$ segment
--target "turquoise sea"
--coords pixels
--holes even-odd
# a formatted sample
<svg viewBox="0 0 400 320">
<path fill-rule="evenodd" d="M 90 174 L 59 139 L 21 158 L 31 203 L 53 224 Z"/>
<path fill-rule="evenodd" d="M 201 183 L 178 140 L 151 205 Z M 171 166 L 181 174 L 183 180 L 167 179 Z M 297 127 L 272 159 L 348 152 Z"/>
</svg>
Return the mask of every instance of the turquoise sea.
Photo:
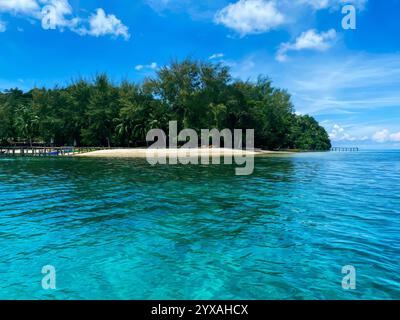
<svg viewBox="0 0 400 320">
<path fill-rule="evenodd" d="M 0 158 L 0 299 L 389 299 L 400 298 L 400 151 L 365 151 L 357 153 L 316 153 L 257 158 L 254 175 L 248 176 L 234 176 L 234 166 L 221 165 L 199 166 L 151 166 L 144 160 L 56 158 Z M 342 290 L 342 268 L 345 264 L 356 267 L 356 290 Z M 44 290 L 41 286 L 43 265 L 53 265 L 56 270 L 56 290 Z"/>
</svg>

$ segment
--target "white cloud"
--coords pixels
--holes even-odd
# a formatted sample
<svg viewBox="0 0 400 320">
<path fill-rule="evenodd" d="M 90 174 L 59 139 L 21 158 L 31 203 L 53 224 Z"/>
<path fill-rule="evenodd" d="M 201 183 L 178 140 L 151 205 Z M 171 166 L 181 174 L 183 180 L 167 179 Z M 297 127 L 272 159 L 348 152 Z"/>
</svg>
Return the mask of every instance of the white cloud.
<svg viewBox="0 0 400 320">
<path fill-rule="evenodd" d="M 222 58 L 225 56 L 223 53 L 214 53 L 216 54 L 212 54 L 209 58 L 209 60 L 217 59 Z"/>
<path fill-rule="evenodd" d="M 144 65 L 136 65 L 135 68 L 136 71 L 149 70 L 156 70 L 158 68 L 158 64 L 155 62 L 150 63 L 152 64 Z"/>
<path fill-rule="evenodd" d="M 131 37 L 128 28 L 114 14 L 106 14 L 104 9 L 100 8 L 87 19 L 80 18 L 73 15 L 73 9 L 68 0 L 0 0 L 0 12 L 4 12 L 37 19 L 41 21 L 41 25 L 43 29 L 58 29 L 62 31 L 68 29 L 81 35 L 89 35 L 97 37 L 107 35 L 111 35 L 117 37 L 122 37 L 127 40 Z"/>
<path fill-rule="evenodd" d="M 0 12 L 8 12 L 14 14 L 19 14 L 32 16 L 36 16 L 39 14 L 40 10 L 39 6 L 36 0 L 0 0 Z"/>
<path fill-rule="evenodd" d="M 62 31 L 64 28 L 68 28 L 72 29 L 76 27 L 80 19 L 71 17 L 73 11 L 71 6 L 67 0 L 43 0 L 41 1 L 44 5 L 41 10 L 42 17 L 41 24 L 44 29 L 55 29 L 60 28 Z"/>
<path fill-rule="evenodd" d="M 88 34 L 97 37 L 107 35 L 112 35 L 116 37 L 122 36 L 126 40 L 130 39 L 130 34 L 127 26 L 124 25 L 115 15 L 111 14 L 106 14 L 102 8 L 98 8 L 95 14 L 92 14 L 89 18 L 89 29 L 83 28 L 79 31 L 83 34 Z"/>
<path fill-rule="evenodd" d="M 240 0 L 234 4 L 230 4 L 215 14 L 215 23 L 223 25 L 238 32 L 242 36 L 266 32 L 285 23 L 285 17 L 277 8 L 276 1 L 258 0 Z"/>
<path fill-rule="evenodd" d="M 290 51 L 312 50 L 323 51 L 328 49 L 332 46 L 332 42 L 336 39 L 336 32 L 333 28 L 328 31 L 319 33 L 314 29 L 312 29 L 302 33 L 293 43 L 285 43 L 281 44 L 280 48 L 277 53 L 276 58 L 279 61 L 285 61 L 287 58 L 287 53 Z"/>
<path fill-rule="evenodd" d="M 316 9 L 324 9 L 328 7 L 332 1 L 328 0 L 298 0 L 296 1 L 300 4 L 304 4 L 309 5 L 312 7 Z"/>
<path fill-rule="evenodd" d="M 276 28 L 285 26 L 290 31 L 306 25 L 316 12 L 322 10 L 329 10 L 333 11 L 340 10 L 344 4 L 353 4 L 357 10 L 363 10 L 368 0 L 238 0 L 237 2 L 231 3 L 217 12 L 214 17 L 214 22 L 225 26 L 237 32 L 242 36 L 250 34 L 264 33 Z M 170 1 L 161 1 L 164 6 L 169 5 Z M 190 7 L 193 1 L 187 0 L 187 7 Z"/>
<path fill-rule="evenodd" d="M 333 127 L 333 128 L 330 134 L 329 135 L 331 139 L 335 139 L 344 132 L 344 128 L 343 128 L 340 126 L 336 124 Z"/>
<path fill-rule="evenodd" d="M 398 133 L 392 133 L 390 136 L 390 140 L 396 142 L 400 142 L 400 132 L 396 132 Z"/>
<path fill-rule="evenodd" d="M 5 22 L 1 21 L 0 22 L 0 33 L 3 32 L 7 31 L 6 30 L 6 26 Z"/>
<path fill-rule="evenodd" d="M 78 23 L 78 19 L 73 17 L 72 16 L 73 11 L 71 6 L 67 0 L 0 0 L 0 11 L 1 11 L 22 16 L 32 17 L 36 19 L 41 20 L 41 24 L 44 29 L 55 29 L 59 28 L 62 30 L 65 28 L 73 28 Z"/>
<path fill-rule="evenodd" d="M 380 143 L 389 142 L 400 142 L 400 132 L 395 133 L 391 133 L 388 129 L 385 129 L 378 131 L 373 135 L 372 139 L 376 142 Z"/>
<path fill-rule="evenodd" d="M 364 137 L 360 139 L 359 139 L 347 133 L 343 127 L 335 123 L 330 133 L 329 134 L 330 139 L 334 140 L 335 141 L 347 141 L 366 140 L 367 138 L 368 137 Z"/>
<path fill-rule="evenodd" d="M 374 141 L 382 143 L 387 141 L 390 135 L 388 130 L 386 129 L 379 131 L 374 134 L 372 138 Z"/>
</svg>

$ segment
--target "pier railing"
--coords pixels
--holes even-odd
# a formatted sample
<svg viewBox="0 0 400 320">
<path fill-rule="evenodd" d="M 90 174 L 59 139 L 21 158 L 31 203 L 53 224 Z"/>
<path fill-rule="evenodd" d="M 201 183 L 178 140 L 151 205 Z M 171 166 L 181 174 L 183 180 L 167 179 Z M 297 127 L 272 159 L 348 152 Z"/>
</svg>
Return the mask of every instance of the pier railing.
<svg viewBox="0 0 400 320">
<path fill-rule="evenodd" d="M 100 147 L 0 147 L 0 156 L 70 156 L 76 154 L 85 153 L 105 149 Z"/>
<path fill-rule="evenodd" d="M 331 151 L 336 152 L 358 152 L 359 150 L 359 148 L 357 147 L 335 147 L 331 148 Z"/>
</svg>

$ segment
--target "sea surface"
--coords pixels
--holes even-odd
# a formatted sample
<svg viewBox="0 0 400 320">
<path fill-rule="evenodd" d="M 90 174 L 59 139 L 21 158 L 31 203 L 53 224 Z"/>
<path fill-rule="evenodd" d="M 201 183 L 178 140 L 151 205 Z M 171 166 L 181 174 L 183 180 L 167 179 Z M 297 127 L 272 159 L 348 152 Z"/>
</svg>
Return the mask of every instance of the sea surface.
<svg viewBox="0 0 400 320">
<path fill-rule="evenodd" d="M 60 158 L 0 158 L 0 299 L 400 299 L 400 151 L 366 151 L 355 153 L 316 153 L 257 158 L 253 176 L 235 176 L 235 165 L 169 165 L 150 166 L 145 160 Z M 56 273 L 56 290 L 42 289 L 42 268 L 46 265 L 54 266 Z M 349 265 L 356 269 L 356 290 L 342 289 L 342 268 Z"/>
</svg>

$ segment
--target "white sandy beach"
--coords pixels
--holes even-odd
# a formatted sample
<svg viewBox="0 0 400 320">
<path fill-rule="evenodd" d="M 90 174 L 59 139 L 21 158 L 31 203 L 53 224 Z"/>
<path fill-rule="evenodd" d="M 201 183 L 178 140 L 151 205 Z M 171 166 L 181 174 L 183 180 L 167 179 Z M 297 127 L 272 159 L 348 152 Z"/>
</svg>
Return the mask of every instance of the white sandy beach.
<svg viewBox="0 0 400 320">
<path fill-rule="evenodd" d="M 77 157 L 93 157 L 126 158 L 146 158 L 148 155 L 156 157 L 172 156 L 189 157 L 208 156 L 212 157 L 229 156 L 248 156 L 252 155 L 256 156 L 261 155 L 266 155 L 289 154 L 289 152 L 266 151 L 262 150 L 258 151 L 240 150 L 236 149 L 216 148 L 201 148 L 189 149 L 185 148 L 173 149 L 157 149 L 135 148 L 130 149 L 112 149 L 102 150 L 73 155 Z"/>
</svg>

